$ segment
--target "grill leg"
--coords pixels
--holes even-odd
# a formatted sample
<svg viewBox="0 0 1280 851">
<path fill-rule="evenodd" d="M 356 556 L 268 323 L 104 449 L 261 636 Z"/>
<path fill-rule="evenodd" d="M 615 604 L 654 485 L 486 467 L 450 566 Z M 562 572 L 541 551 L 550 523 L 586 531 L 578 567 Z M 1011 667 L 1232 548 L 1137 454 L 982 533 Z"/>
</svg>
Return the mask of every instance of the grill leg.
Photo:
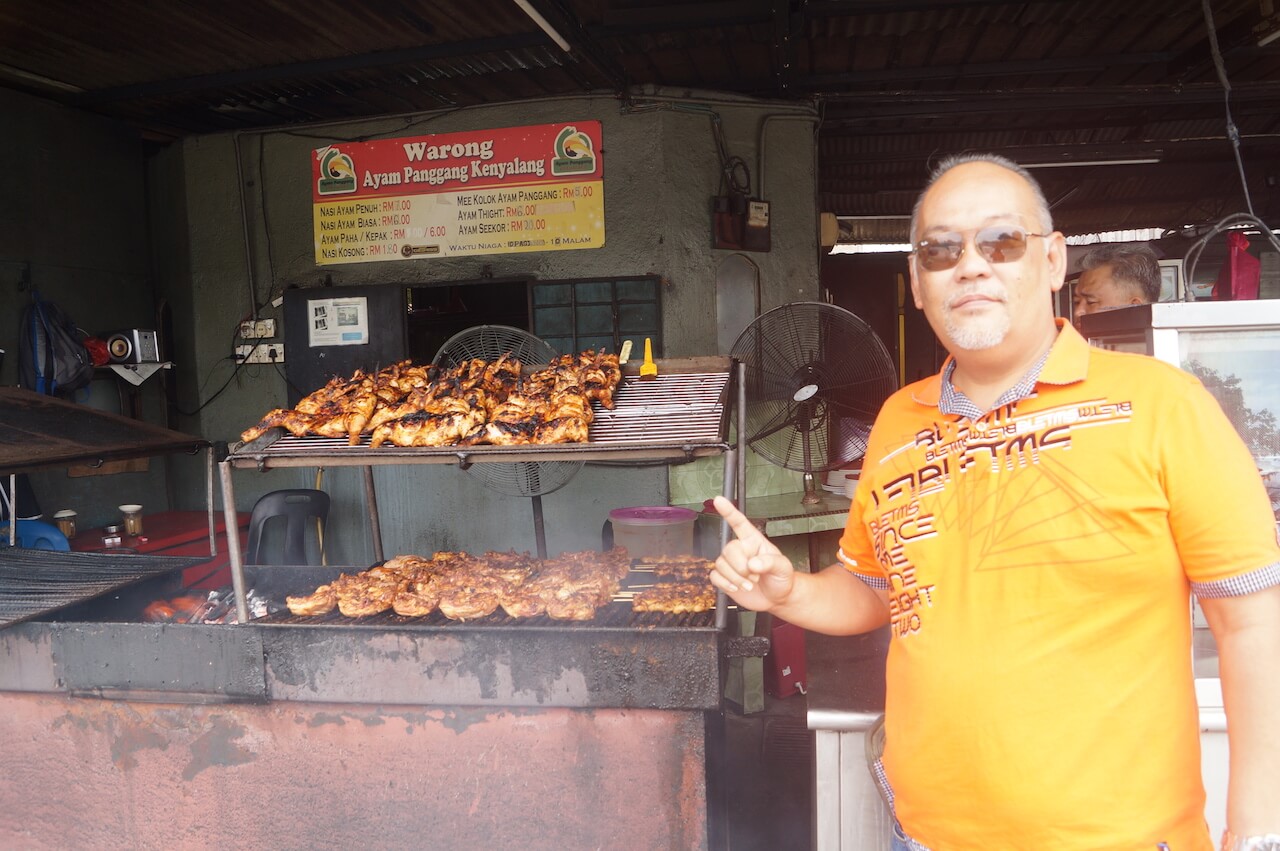
<svg viewBox="0 0 1280 851">
<path fill-rule="evenodd" d="M 384 560 L 384 556 L 379 514 L 372 466 L 364 466 L 363 475 L 366 503 L 369 515 L 370 529 L 375 562 L 379 563 Z"/>
<path fill-rule="evenodd" d="M 541 495 L 534 494 L 531 498 L 533 513 L 537 556 L 541 559 L 547 558 L 545 527 Z"/>
</svg>

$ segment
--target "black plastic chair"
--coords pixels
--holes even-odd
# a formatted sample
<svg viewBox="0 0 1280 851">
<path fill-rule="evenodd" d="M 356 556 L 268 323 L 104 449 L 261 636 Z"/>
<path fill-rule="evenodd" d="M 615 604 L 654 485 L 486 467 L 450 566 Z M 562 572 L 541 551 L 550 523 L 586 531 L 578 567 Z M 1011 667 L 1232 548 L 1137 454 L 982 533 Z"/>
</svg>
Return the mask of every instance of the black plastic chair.
<svg viewBox="0 0 1280 851">
<path fill-rule="evenodd" d="M 331 500 L 324 491 L 309 489 L 287 489 L 267 493 L 258 500 L 252 510 L 247 547 L 244 558 L 244 564 L 276 564 L 299 565 L 314 564 L 307 556 L 306 531 L 315 525 L 312 518 L 318 518 L 321 530 L 326 522 Z M 285 518 L 282 560 L 267 560 L 263 551 L 263 529 L 269 521 L 278 517 Z"/>
</svg>

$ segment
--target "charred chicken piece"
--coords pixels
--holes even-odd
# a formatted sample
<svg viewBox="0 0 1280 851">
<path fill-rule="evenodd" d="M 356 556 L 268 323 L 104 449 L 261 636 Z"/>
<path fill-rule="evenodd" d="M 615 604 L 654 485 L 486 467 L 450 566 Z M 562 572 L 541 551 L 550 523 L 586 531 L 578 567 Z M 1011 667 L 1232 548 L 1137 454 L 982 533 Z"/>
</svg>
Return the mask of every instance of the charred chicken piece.
<svg viewBox="0 0 1280 851">
<path fill-rule="evenodd" d="M 543 444 L 583 443 L 588 442 L 589 426 L 585 420 L 575 417 L 561 417 L 539 426 L 536 432 L 536 443 Z"/>
<path fill-rule="evenodd" d="M 709 581 L 710 572 L 714 569 L 714 561 L 691 555 L 667 555 L 663 556 L 646 557 L 641 562 L 646 565 L 652 565 L 654 578 L 684 582 L 699 581 Z"/>
<path fill-rule="evenodd" d="M 296 616 L 313 616 L 326 614 L 334 610 L 337 604 L 337 596 L 331 585 L 326 584 L 318 587 L 312 594 L 303 596 L 286 596 L 286 604 L 291 613 Z"/>
<path fill-rule="evenodd" d="M 295 412 L 284 409 L 277 408 L 270 411 L 254 426 L 247 429 L 241 433 L 241 440 L 246 443 L 253 440 L 264 434 L 273 427 L 281 426 L 285 418 Z"/>
<path fill-rule="evenodd" d="M 673 582 L 671 583 L 659 583 L 637 592 L 632 601 L 632 610 L 638 612 L 658 612 L 672 614 L 694 613 L 714 609 L 716 602 L 716 592 L 709 582 Z"/>
<path fill-rule="evenodd" d="M 371 447 L 377 447 L 388 441 L 397 446 L 407 447 L 414 446 L 436 447 L 454 445 L 483 421 L 483 412 L 470 411 L 466 413 L 451 413 L 435 414 L 420 412 L 412 414 L 379 426 L 374 432 L 370 443 Z"/>
<path fill-rule="evenodd" d="M 398 578 L 382 576 L 370 576 L 366 573 L 352 576 L 342 575 L 332 583 L 337 597 L 338 610 L 344 615 L 350 617 L 358 617 L 374 615 L 389 610 L 396 594 L 405 582 Z"/>
<path fill-rule="evenodd" d="M 421 578 L 409 581 L 397 591 L 392 601 L 392 609 L 396 614 L 407 617 L 420 617 L 428 615 L 437 608 L 439 600 L 439 580 L 434 574 L 425 574 Z"/>
</svg>

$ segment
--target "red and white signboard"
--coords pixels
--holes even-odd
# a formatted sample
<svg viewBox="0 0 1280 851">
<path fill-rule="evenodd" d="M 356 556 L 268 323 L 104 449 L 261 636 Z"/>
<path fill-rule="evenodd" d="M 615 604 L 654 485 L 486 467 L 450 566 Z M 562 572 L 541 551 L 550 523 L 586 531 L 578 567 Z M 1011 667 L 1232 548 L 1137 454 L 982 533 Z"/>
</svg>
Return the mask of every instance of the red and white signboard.
<svg viewBox="0 0 1280 851">
<path fill-rule="evenodd" d="M 313 219 L 316 261 L 319 265 L 601 247 L 605 242 L 600 121 L 585 121 L 329 145 L 312 152 Z"/>
</svg>

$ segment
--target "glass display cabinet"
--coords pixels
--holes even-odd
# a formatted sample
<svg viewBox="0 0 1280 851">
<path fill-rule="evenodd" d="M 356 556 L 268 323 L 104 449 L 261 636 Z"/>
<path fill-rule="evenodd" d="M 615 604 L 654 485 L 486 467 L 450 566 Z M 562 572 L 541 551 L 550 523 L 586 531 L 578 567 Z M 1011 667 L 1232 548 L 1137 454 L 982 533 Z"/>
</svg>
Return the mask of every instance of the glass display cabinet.
<svg viewBox="0 0 1280 851">
<path fill-rule="evenodd" d="M 1197 375 L 1215 397 L 1251 451 L 1271 498 L 1273 511 L 1280 515 L 1280 371 L 1280 299 L 1246 301 L 1157 303 L 1109 310 L 1081 317 L 1080 330 L 1093 346 L 1152 355 Z M 1202 774 L 1207 795 L 1205 815 L 1214 837 L 1223 829 L 1229 761 L 1217 650 L 1203 614 L 1193 600 L 1193 664 L 1201 727 Z"/>
<path fill-rule="evenodd" d="M 1148 354 L 1195 374 L 1217 399 L 1251 451 L 1277 506 L 1280 487 L 1280 370 L 1280 299 L 1224 302 L 1185 302 L 1146 304 L 1104 311 L 1080 317 L 1081 331 L 1091 344 L 1104 348 Z"/>
</svg>

